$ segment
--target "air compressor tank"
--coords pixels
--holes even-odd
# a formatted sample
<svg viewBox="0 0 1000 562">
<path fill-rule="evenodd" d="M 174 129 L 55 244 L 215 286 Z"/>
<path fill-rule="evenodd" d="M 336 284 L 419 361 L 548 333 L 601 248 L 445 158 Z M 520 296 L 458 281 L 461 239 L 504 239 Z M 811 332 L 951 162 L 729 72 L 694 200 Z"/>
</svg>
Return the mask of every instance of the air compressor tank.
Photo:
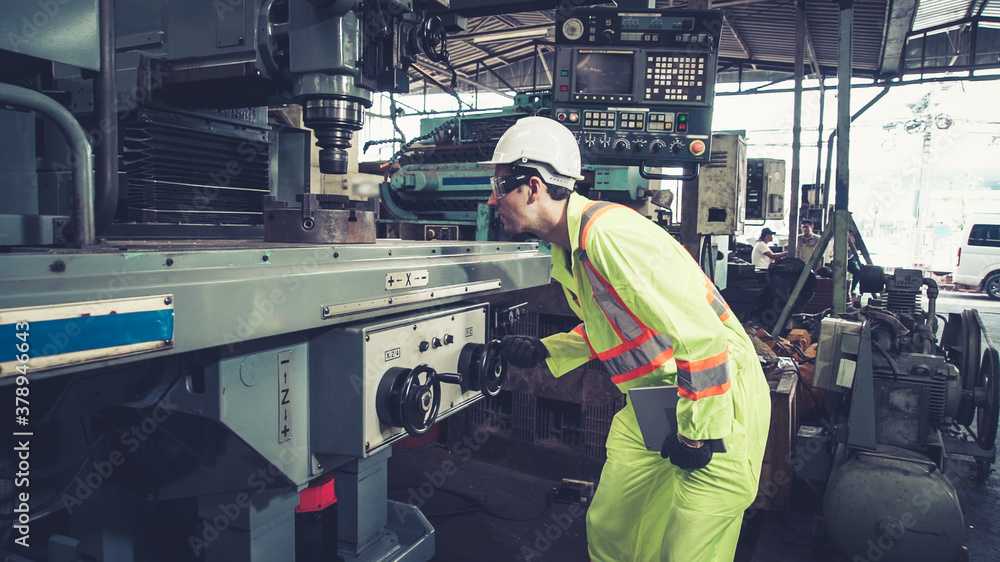
<svg viewBox="0 0 1000 562">
<path fill-rule="evenodd" d="M 854 560 L 953 562 L 961 558 L 964 523 L 957 495 L 953 485 L 931 460 L 921 454 L 895 447 L 879 446 L 876 452 L 854 452 L 851 458 L 833 471 L 824 500 L 824 516 L 828 533 L 835 546 Z"/>
</svg>

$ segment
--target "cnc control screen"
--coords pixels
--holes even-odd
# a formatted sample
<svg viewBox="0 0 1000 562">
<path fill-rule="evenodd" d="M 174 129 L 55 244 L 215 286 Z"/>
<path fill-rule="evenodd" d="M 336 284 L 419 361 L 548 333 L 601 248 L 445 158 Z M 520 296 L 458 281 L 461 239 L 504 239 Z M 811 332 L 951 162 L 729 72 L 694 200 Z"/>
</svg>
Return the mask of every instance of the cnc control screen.
<svg viewBox="0 0 1000 562">
<path fill-rule="evenodd" d="M 578 55 L 576 63 L 576 92 L 582 94 L 632 94 L 634 56 L 632 52 L 615 53 L 582 51 Z"/>
</svg>

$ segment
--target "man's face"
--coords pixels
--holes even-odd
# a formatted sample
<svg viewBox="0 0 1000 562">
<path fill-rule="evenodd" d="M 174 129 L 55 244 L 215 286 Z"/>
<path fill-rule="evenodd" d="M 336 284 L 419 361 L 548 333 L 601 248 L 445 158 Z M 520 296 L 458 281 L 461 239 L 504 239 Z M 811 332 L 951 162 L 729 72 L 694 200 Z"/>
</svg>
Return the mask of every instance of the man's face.
<svg viewBox="0 0 1000 562">
<path fill-rule="evenodd" d="M 811 224 L 807 223 L 805 223 L 801 225 L 801 231 L 804 236 L 811 236 L 813 232 L 813 228 Z"/>
<path fill-rule="evenodd" d="M 524 186 L 531 178 L 524 178 L 514 173 L 511 166 L 499 165 L 495 168 L 494 179 L 504 178 L 499 183 L 503 185 L 505 189 L 501 190 L 496 189 L 492 192 L 488 201 L 488 206 L 496 211 L 504 231 L 511 236 L 525 232 L 526 190 Z"/>
</svg>

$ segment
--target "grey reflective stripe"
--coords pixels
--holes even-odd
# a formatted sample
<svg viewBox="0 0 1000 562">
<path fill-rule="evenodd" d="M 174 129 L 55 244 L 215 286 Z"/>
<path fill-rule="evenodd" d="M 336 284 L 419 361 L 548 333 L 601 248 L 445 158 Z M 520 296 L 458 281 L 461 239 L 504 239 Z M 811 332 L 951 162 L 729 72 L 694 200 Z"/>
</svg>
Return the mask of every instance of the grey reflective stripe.
<svg viewBox="0 0 1000 562">
<path fill-rule="evenodd" d="M 642 335 L 644 330 L 636 321 L 625 307 L 620 304 L 616 298 L 612 295 L 589 263 L 584 266 L 594 292 L 594 297 L 601 309 L 626 340 L 630 341 Z"/>
<path fill-rule="evenodd" d="M 579 246 L 581 249 L 585 249 L 585 240 L 584 236 L 586 231 L 586 227 L 591 220 L 594 214 L 596 214 L 600 209 L 617 204 L 605 201 L 599 201 L 591 205 L 582 216 L 579 231 Z"/>
<path fill-rule="evenodd" d="M 672 338 L 665 334 L 657 334 L 636 348 L 625 352 L 617 356 L 602 361 L 605 367 L 613 376 L 624 374 L 649 364 L 657 357 L 672 348 Z"/>
<path fill-rule="evenodd" d="M 714 299 L 711 303 L 711 306 L 718 316 L 722 317 L 727 313 L 727 309 L 721 296 L 718 291 L 713 288 L 712 291 Z"/>
<path fill-rule="evenodd" d="M 682 368 L 683 363 L 678 361 L 678 384 L 681 388 L 690 392 L 698 392 L 724 384 L 730 380 L 730 361 L 728 358 L 723 364 L 707 369 L 692 373 Z"/>
</svg>

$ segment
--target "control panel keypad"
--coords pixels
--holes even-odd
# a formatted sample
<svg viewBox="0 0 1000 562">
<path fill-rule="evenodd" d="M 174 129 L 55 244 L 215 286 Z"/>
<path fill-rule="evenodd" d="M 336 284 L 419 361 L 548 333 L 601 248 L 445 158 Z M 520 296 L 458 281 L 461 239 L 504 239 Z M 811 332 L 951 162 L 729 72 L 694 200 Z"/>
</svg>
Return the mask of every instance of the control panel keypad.
<svg viewBox="0 0 1000 562">
<path fill-rule="evenodd" d="M 642 131 L 644 128 L 644 113 L 634 113 L 624 112 L 620 114 L 621 118 L 620 129 Z"/>
<path fill-rule="evenodd" d="M 590 128 L 614 129 L 616 125 L 616 112 L 607 112 L 585 111 L 584 114 L 584 126 Z"/>
<path fill-rule="evenodd" d="M 672 131 L 673 129 L 674 113 L 651 113 L 649 116 L 649 131 Z"/>
<path fill-rule="evenodd" d="M 674 56 L 667 54 L 649 54 L 646 58 L 646 74 L 644 84 L 644 99 L 651 101 L 676 101 L 699 102 L 704 101 L 705 93 L 706 67 L 706 56 Z"/>
</svg>

